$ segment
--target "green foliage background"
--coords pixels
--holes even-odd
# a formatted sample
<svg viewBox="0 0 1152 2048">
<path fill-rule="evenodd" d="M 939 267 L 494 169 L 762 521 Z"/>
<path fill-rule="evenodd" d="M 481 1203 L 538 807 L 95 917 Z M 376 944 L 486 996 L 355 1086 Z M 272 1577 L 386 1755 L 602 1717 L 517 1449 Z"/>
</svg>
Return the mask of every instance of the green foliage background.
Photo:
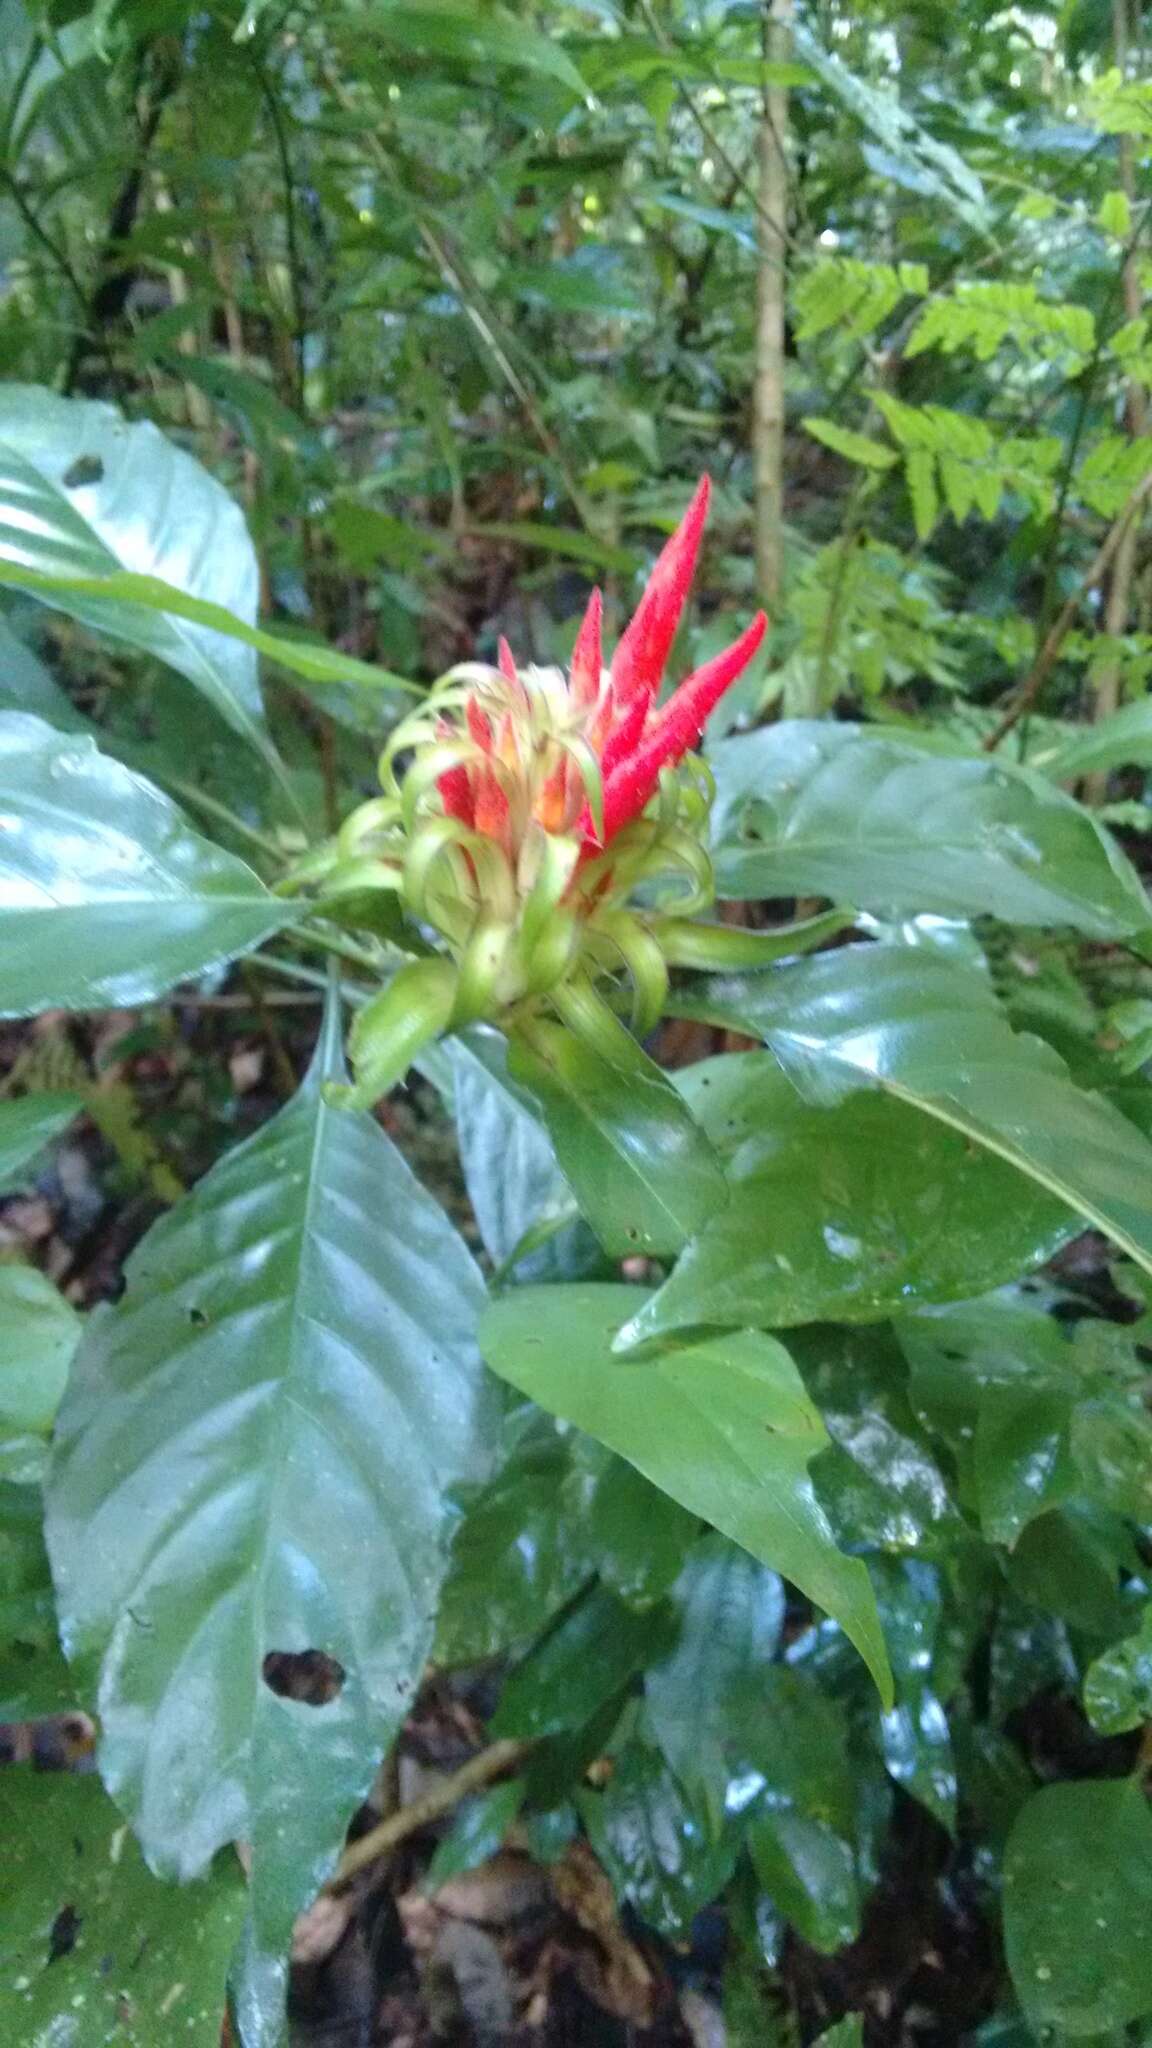
<svg viewBox="0 0 1152 2048">
<path fill-rule="evenodd" d="M 0 1264 L 0 1705 L 15 1720 L 83 1700 L 98 1719 L 103 1785 L 1 1774 L 16 1883 L 0 1942 L 3 2038 L 97 2042 L 217 2042 L 225 1973 L 242 2048 L 281 2040 L 291 1924 L 325 1880 L 428 1661 L 508 1671 L 490 1733 L 525 1744 L 517 1776 L 466 1807 L 437 1851 L 437 1880 L 487 1855 L 517 1820 L 543 1861 L 585 1832 L 621 1898 L 670 1944 L 722 1898 L 730 2042 L 808 2041 L 826 2015 L 797 1988 L 823 1967 L 833 2019 L 854 2001 L 827 1963 L 904 1902 L 894 1870 L 918 1828 L 935 1892 L 976 1928 L 980 1969 L 949 1984 L 940 2038 L 991 2047 L 1152 2041 L 1152 1830 L 1144 1784 L 1152 1719 L 1152 915 L 1146 890 L 1152 677 L 1150 189 L 1152 86 L 1139 8 L 1077 0 L 1030 5 L 640 0 L 350 0 L 312 5 L 0 1 L 0 1016 L 148 1009 L 224 987 L 324 986 L 323 950 L 358 1009 L 408 941 L 371 906 L 301 907 L 274 885 L 372 787 L 376 752 L 415 689 L 507 636 L 526 660 L 564 661 L 593 580 L 617 630 L 702 469 L 716 480 L 714 513 L 677 674 L 722 646 L 761 598 L 765 546 L 781 564 L 769 646 L 710 727 L 717 886 L 763 938 L 763 966 L 679 980 L 653 1062 L 547 1038 L 531 1054 L 480 1028 L 428 1052 L 421 1085 L 453 1120 L 482 1266 L 375 1117 L 330 1108 L 321 1087 L 343 1075 L 339 1001 L 330 998 L 313 1066 L 271 1122 L 223 1155 L 132 1254 L 124 1299 L 83 1319 L 39 1271 Z M 171 1204 L 146 1115 L 62 1050 L 18 1066 L 0 1101 L 0 1177 L 19 1190 L 81 1109 Z M 339 1694 L 317 1708 L 268 1687 L 264 1660 L 314 1648 L 340 1664 Z M 782 524 L 756 508 L 766 377 L 784 409 Z M 88 1889 L 68 1970 L 45 1962 L 65 1879 L 44 1885 L 43 1857 Z M 110 2004 L 99 1973 L 141 1921 L 156 1933 L 148 1975 Z M 762 164 L 769 123 L 785 119 L 786 209 L 766 222 Z M 770 356 L 757 300 L 771 274 L 784 288 L 784 351 Z M 620 1257 L 640 1245 L 643 1287 L 621 1284 Z"/>
</svg>

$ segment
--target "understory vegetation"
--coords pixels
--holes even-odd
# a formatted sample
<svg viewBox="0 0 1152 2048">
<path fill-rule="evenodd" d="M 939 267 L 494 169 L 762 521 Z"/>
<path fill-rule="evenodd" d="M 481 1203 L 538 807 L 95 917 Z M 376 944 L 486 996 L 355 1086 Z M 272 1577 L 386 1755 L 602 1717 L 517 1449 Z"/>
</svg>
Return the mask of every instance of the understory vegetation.
<svg viewBox="0 0 1152 2048">
<path fill-rule="evenodd" d="M 1152 2048 L 1152 696 L 1152 66 L 1138 0 L 794 0 L 206 0 L 0 0 L 0 1698 L 5 1899 L 0 1919 L 0 2040 L 14 2048 L 276 2048 L 276 2043 L 725 2048 Z"/>
</svg>

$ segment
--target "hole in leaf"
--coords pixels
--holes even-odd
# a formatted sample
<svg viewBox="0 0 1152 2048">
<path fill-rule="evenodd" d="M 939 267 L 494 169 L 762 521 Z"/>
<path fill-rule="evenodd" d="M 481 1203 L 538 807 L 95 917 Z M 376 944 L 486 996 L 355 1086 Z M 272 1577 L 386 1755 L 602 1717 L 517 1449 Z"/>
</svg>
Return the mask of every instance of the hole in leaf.
<svg viewBox="0 0 1152 2048">
<path fill-rule="evenodd" d="M 63 477 L 64 486 L 69 489 L 75 489 L 99 483 L 104 478 L 104 463 L 98 456 L 81 456 L 68 468 Z"/>
<path fill-rule="evenodd" d="M 190 1322 L 196 1327 L 201 1328 L 206 1326 L 208 1318 L 203 1310 L 197 1306 L 193 1305 L 189 1309 L 188 1313 Z"/>
<path fill-rule="evenodd" d="M 50 1964 L 69 1954 L 75 1946 L 81 1920 L 72 1904 L 67 1904 L 60 1909 L 53 1921 L 49 1934 L 48 1955 L 47 1959 Z"/>
<path fill-rule="evenodd" d="M 264 1681 L 278 1697 L 287 1698 L 318 1707 L 328 1704 L 339 1695 L 346 1677 L 345 1669 L 338 1661 L 319 1650 L 311 1649 L 301 1652 L 271 1651 L 263 1658 L 262 1673 Z"/>
</svg>

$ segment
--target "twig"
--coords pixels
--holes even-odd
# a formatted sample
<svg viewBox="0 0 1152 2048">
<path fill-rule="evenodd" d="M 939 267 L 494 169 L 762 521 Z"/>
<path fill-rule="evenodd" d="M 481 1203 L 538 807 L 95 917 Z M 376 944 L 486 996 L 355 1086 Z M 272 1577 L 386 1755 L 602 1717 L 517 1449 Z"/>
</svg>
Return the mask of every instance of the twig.
<svg viewBox="0 0 1152 2048">
<path fill-rule="evenodd" d="M 756 343 L 752 446 L 755 481 L 755 555 L 759 601 L 771 610 L 778 602 L 782 579 L 783 537 L 783 458 L 785 415 L 785 276 L 789 171 L 787 153 L 788 89 L 770 83 L 764 89 L 759 138 L 760 165 Z M 785 61 L 791 53 L 792 0 L 773 0 L 764 24 L 765 63 Z"/>
<path fill-rule="evenodd" d="M 285 222 L 295 366 L 295 398 L 301 417 L 306 416 L 306 346 L 308 325 L 303 293 L 303 277 L 299 240 L 295 180 L 282 112 L 276 92 L 261 62 L 254 60 L 259 89 L 272 127 L 284 192 Z"/>
<path fill-rule="evenodd" d="M 1053 668 L 1082 601 L 1103 580 L 1133 521 L 1152 492 L 1152 472 L 1148 472 L 1133 490 L 1077 588 L 1066 601 L 1046 636 L 1031 670 L 1012 705 L 983 744 L 985 751 L 993 751 L 1031 708 Z"/>
<path fill-rule="evenodd" d="M 333 1876 L 323 1891 L 331 1893 L 342 1889 L 354 1875 L 386 1855 L 415 1832 L 452 1811 L 466 1798 L 516 1768 L 531 1753 L 531 1742 L 507 1739 L 492 1744 L 447 1778 L 432 1787 L 418 1799 L 383 1819 L 370 1831 L 347 1847 Z"/>
</svg>

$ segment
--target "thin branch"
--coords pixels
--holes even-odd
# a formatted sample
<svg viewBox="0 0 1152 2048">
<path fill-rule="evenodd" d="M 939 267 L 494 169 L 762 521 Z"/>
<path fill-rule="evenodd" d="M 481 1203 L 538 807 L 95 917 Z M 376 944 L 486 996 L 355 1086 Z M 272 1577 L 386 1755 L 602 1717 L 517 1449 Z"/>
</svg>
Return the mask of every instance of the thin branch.
<svg viewBox="0 0 1152 2048">
<path fill-rule="evenodd" d="M 411 1835 L 454 1810 L 466 1798 L 514 1770 L 531 1753 L 531 1742 L 506 1739 L 490 1745 L 449 1777 L 435 1785 L 415 1801 L 383 1819 L 365 1835 L 347 1846 L 334 1875 L 323 1891 L 330 1893 L 340 1890 L 360 1871 L 388 1854 Z"/>
<path fill-rule="evenodd" d="M 693 120 L 714 156 L 728 172 L 738 190 L 749 200 L 764 231 L 779 238 L 784 247 L 788 246 L 790 239 L 786 225 L 766 210 L 761 194 L 732 156 L 714 128 L 699 109 L 691 93 L 678 75 L 675 80 L 677 95 Z M 666 35 L 648 0 L 640 0 L 640 12 L 655 42 L 665 54 L 675 57 L 678 53 L 675 43 Z"/>
<path fill-rule="evenodd" d="M 1013 704 L 984 743 L 985 750 L 992 752 L 1032 707 L 1056 663 L 1064 641 L 1074 622 L 1081 603 L 1102 581 L 1122 545 L 1133 522 L 1152 493 L 1152 472 L 1148 472 L 1133 490 L 1077 588 L 1066 601 L 1046 636 L 1030 672 Z"/>
<path fill-rule="evenodd" d="M 296 402 L 301 415 L 305 416 L 305 358 L 308 323 L 303 295 L 303 280 L 296 199 L 296 184 L 282 111 L 277 95 L 263 65 L 256 60 L 255 67 L 260 90 L 272 126 L 284 192 L 285 228 L 293 327 L 294 358 L 296 369 Z"/>
</svg>

